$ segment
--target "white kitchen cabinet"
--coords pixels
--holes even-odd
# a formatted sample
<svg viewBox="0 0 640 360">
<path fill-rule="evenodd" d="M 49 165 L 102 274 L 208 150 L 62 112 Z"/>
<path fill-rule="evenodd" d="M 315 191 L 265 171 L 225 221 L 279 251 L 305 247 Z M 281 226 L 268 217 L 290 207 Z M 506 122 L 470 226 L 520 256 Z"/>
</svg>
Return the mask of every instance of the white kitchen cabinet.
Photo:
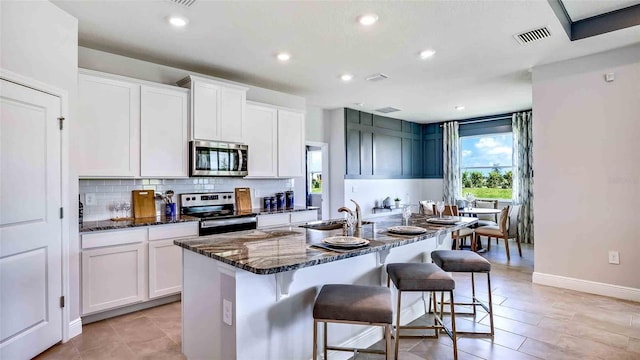
<svg viewBox="0 0 640 360">
<path fill-rule="evenodd" d="M 287 178 L 304 176 L 305 162 L 304 154 L 305 138 L 304 116 L 302 112 L 278 108 L 270 105 L 249 102 L 247 106 L 247 114 L 245 122 L 245 142 L 249 147 L 248 178 L 265 178 L 274 177 Z"/>
<path fill-rule="evenodd" d="M 115 246 L 86 250 L 82 250 L 82 311 L 83 315 L 139 302 L 144 301 L 146 296 L 146 243 Z"/>
<path fill-rule="evenodd" d="M 76 142 L 77 146 L 74 151 L 78 160 L 77 166 L 79 177 L 136 177 L 139 173 L 139 134 L 140 86 L 134 83 L 81 73 L 79 77 L 79 100 Z"/>
<path fill-rule="evenodd" d="M 178 82 L 179 86 L 191 89 L 191 97 L 190 140 L 195 140 L 237 142 L 243 142 L 243 125 L 245 114 L 246 93 L 248 88 L 214 80 L 193 76 L 189 76 Z"/>
<path fill-rule="evenodd" d="M 190 222 L 150 226 L 127 229 L 84 233 L 81 238 L 82 254 L 82 316 L 178 293 L 182 291 L 182 255 L 180 247 L 173 244 L 173 239 L 198 236 L 199 222 Z"/>
<path fill-rule="evenodd" d="M 303 113 L 279 109 L 278 112 L 278 177 L 300 177 L 304 176 L 305 169 L 304 158 L 305 138 L 304 115 Z"/>
<path fill-rule="evenodd" d="M 194 236 L 198 236 L 199 222 L 190 222 L 186 223 L 172 224 L 157 226 L 149 226 L 148 262 L 149 280 L 149 299 L 151 299 L 182 292 L 182 252 L 180 247 L 173 244 L 174 239 Z"/>
<path fill-rule="evenodd" d="M 173 244 L 173 238 L 166 240 L 162 240 L 149 242 L 149 299 L 151 299 L 182 292 L 182 252 L 180 247 Z"/>
<path fill-rule="evenodd" d="M 277 116 L 277 109 L 252 103 L 247 103 L 247 114 L 244 125 L 245 142 L 248 146 L 249 150 L 248 159 L 248 177 L 277 177 L 278 165 L 277 132 L 278 119 Z"/>
<path fill-rule="evenodd" d="M 258 220 L 258 228 L 263 228 L 279 226 L 295 225 L 317 220 L 317 210 L 306 210 L 304 211 L 297 211 L 286 213 L 265 214 L 261 214 L 257 216 Z"/>
<path fill-rule="evenodd" d="M 188 177 L 188 138 L 187 134 L 188 124 L 188 90 L 179 88 L 173 89 L 143 85 L 140 92 L 141 96 L 141 118 L 140 173 L 141 177 L 160 177 L 164 178 L 181 177 Z"/>
</svg>

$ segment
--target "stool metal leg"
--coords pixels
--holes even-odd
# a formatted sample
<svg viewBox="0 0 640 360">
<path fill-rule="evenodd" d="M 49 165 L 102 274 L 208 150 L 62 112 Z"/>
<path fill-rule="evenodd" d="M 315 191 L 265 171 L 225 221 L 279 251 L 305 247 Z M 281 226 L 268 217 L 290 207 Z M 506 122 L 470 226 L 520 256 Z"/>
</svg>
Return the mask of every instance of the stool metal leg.
<svg viewBox="0 0 640 360">
<path fill-rule="evenodd" d="M 490 324 L 491 332 L 491 336 L 494 336 L 494 328 L 493 315 L 492 296 L 490 278 L 490 274 L 491 273 L 487 272 L 487 280 L 488 292 L 489 310 Z"/>
<path fill-rule="evenodd" d="M 457 345 L 457 337 L 456 326 L 455 315 L 454 302 L 453 291 L 450 291 L 451 311 L 451 318 L 452 336 L 451 334 L 453 344 L 454 360 L 458 360 Z"/>
<path fill-rule="evenodd" d="M 384 328 L 385 334 L 385 357 L 387 360 L 391 360 L 391 351 L 390 353 L 391 345 L 391 325 L 385 325 L 385 330 Z"/>
<path fill-rule="evenodd" d="M 317 320 L 314 319 L 314 322 L 313 327 L 314 325 L 313 334 L 313 360 L 317 360 Z"/>
<path fill-rule="evenodd" d="M 395 337 L 395 345 L 394 360 L 398 360 L 399 347 L 400 331 L 400 323 L 401 301 L 401 290 L 398 289 L 397 302 L 397 314 L 396 318 Z"/>
<path fill-rule="evenodd" d="M 472 302 L 474 302 L 476 301 L 475 288 L 475 283 L 474 274 L 472 271 L 471 276 L 472 294 Z M 476 305 L 472 306 L 474 317 L 476 314 Z"/>
<path fill-rule="evenodd" d="M 327 353 L 327 331 L 328 327 L 327 322 L 324 322 L 323 342 L 323 352 L 324 360 L 325 360 L 328 358 Z"/>
</svg>

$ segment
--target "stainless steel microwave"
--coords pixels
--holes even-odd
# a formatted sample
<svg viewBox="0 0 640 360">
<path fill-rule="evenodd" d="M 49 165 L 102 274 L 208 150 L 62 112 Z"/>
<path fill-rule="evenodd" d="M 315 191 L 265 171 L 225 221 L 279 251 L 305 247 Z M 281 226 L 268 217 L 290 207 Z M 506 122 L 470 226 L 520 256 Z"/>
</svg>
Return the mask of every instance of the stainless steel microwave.
<svg viewBox="0 0 640 360">
<path fill-rule="evenodd" d="M 190 141 L 190 176 L 235 176 L 240 177 L 248 175 L 247 167 L 248 159 L 248 146 L 243 144 L 219 142 L 199 141 Z"/>
</svg>

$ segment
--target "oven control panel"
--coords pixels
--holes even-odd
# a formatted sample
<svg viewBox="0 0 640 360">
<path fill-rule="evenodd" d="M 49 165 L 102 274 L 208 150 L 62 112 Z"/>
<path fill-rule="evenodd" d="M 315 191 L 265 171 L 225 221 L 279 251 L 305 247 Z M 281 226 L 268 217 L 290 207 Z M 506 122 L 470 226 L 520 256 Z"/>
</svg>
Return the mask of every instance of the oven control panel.
<svg viewBox="0 0 640 360">
<path fill-rule="evenodd" d="M 220 192 L 218 193 L 200 193 L 182 194 L 180 195 L 181 207 L 208 206 L 234 204 L 234 192 Z"/>
</svg>

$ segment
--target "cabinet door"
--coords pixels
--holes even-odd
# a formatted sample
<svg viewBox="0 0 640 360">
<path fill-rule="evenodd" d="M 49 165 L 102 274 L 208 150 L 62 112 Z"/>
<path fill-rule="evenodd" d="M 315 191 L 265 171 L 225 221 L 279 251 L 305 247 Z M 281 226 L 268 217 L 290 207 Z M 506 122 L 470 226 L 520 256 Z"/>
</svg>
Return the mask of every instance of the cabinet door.
<svg viewBox="0 0 640 360">
<path fill-rule="evenodd" d="M 300 177 L 304 176 L 304 153 L 305 141 L 304 114 L 297 112 L 282 110 L 278 110 L 278 177 Z"/>
<path fill-rule="evenodd" d="M 78 159 L 78 174 L 82 177 L 133 177 L 139 175 L 139 85 L 131 83 L 83 74 L 79 74 L 79 103 L 78 120 L 76 140 L 77 146 L 74 150 Z"/>
<path fill-rule="evenodd" d="M 248 177 L 276 177 L 278 169 L 277 160 L 278 155 L 277 142 L 277 110 L 273 108 L 249 104 L 247 106 L 247 113 L 244 124 L 244 132 L 245 142 L 248 146 L 249 151 L 248 156 Z"/>
<path fill-rule="evenodd" d="M 199 140 L 219 140 L 219 107 L 218 109 L 220 88 L 218 85 L 196 80 L 193 80 L 192 89 L 192 126 L 193 138 Z"/>
<path fill-rule="evenodd" d="M 148 86 L 141 86 L 141 177 L 187 177 L 188 149 L 187 129 L 188 119 L 188 94 L 182 89 L 177 90 Z"/>
<path fill-rule="evenodd" d="M 167 240 L 149 241 L 149 298 L 151 299 L 172 294 L 181 292 L 182 288 L 182 255 L 181 248 L 173 243 L 173 238 Z"/>
<path fill-rule="evenodd" d="M 241 142 L 245 141 L 243 137 L 243 124 L 245 116 L 246 91 L 242 90 L 221 87 L 220 92 L 220 115 L 219 119 L 220 139 L 222 141 L 235 142 Z"/>
<path fill-rule="evenodd" d="M 145 261 L 146 243 L 118 246 L 82 251 L 82 311 L 84 315 L 146 300 L 146 265 Z"/>
<path fill-rule="evenodd" d="M 290 224 L 290 213 L 281 213 L 279 214 L 266 214 L 257 216 L 258 221 L 257 228 L 261 228 L 286 225 Z"/>
<path fill-rule="evenodd" d="M 291 215 L 291 223 L 293 224 L 310 222 L 311 221 L 317 221 L 318 219 L 318 214 L 317 210 L 308 210 L 306 211 L 292 212 Z"/>
</svg>

